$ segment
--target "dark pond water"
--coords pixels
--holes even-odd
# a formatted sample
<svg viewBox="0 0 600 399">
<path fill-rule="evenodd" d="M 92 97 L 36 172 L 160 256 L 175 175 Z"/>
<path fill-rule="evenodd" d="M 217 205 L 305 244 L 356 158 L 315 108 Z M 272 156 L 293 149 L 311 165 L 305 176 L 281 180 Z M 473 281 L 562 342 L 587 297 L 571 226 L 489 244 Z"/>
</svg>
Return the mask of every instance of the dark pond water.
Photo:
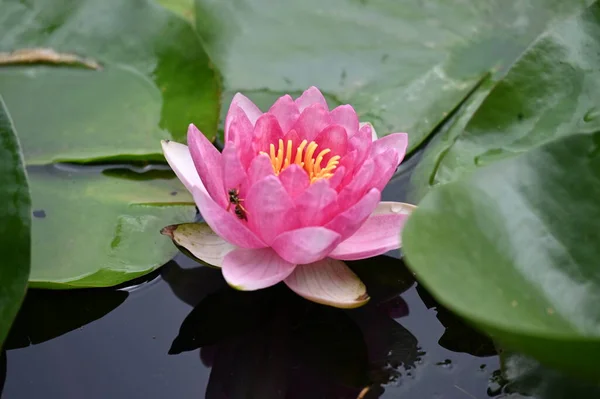
<svg viewBox="0 0 600 399">
<path fill-rule="evenodd" d="M 131 286 L 115 289 L 60 292 L 31 290 L 6 345 L 7 349 L 0 360 L 0 387 L 4 399 L 39 398 L 147 398 L 269 399 L 276 398 L 349 398 L 376 398 L 461 399 L 488 398 L 498 394 L 497 378 L 499 362 L 491 343 L 437 304 L 424 289 L 417 284 L 396 253 L 354 263 L 352 267 L 367 284 L 372 300 L 365 308 L 343 311 L 309 303 L 281 287 L 250 293 L 241 293 L 227 287 L 218 270 L 200 266 L 181 255 L 158 271 Z M 413 158 L 384 191 L 384 200 L 404 200 Z"/>
</svg>

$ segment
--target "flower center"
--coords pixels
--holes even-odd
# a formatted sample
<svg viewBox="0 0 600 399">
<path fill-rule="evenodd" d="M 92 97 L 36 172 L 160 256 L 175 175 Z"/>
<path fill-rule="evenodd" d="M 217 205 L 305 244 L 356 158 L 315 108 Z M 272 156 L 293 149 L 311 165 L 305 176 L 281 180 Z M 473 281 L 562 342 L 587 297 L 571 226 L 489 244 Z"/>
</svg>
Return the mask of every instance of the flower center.
<svg viewBox="0 0 600 399">
<path fill-rule="evenodd" d="M 323 178 L 329 178 L 333 176 L 333 171 L 339 163 L 340 157 L 337 155 L 330 158 L 325 167 L 321 166 L 324 156 L 330 152 L 330 149 L 321 150 L 316 156 L 314 156 L 318 147 L 317 143 L 312 140 L 309 144 L 307 140 L 303 140 L 297 148 L 294 155 L 292 140 L 288 140 L 285 146 L 283 140 L 279 139 L 277 152 L 274 144 L 270 144 L 270 154 L 263 152 L 260 154 L 265 154 L 269 156 L 276 176 L 287 167 L 293 164 L 301 166 L 307 173 L 311 183 Z"/>
</svg>

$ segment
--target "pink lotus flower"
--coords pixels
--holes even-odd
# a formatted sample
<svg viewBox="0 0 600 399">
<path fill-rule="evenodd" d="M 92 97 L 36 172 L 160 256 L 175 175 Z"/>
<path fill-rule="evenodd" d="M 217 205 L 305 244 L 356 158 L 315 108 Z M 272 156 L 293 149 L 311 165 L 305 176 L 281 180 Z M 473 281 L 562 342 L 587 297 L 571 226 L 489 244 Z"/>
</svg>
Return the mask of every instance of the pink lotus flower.
<svg viewBox="0 0 600 399">
<path fill-rule="evenodd" d="M 202 216 L 212 231 L 205 229 L 189 242 L 201 259 L 221 267 L 224 277 L 231 286 L 241 290 L 256 290 L 284 281 L 290 289 L 309 300 L 338 307 L 357 307 L 369 300 L 364 284 L 341 260 L 353 260 L 375 256 L 400 247 L 400 231 L 414 206 L 395 202 L 380 202 L 381 192 L 394 173 L 405 154 L 408 134 L 396 132 L 378 140 L 371 124 L 360 124 L 356 113 L 350 105 L 342 105 L 330 111 L 325 99 L 317 88 L 311 87 L 294 101 L 289 95 L 282 96 L 265 114 L 247 98 L 238 93 L 233 99 L 225 122 L 225 147 L 221 154 L 193 124 L 188 129 L 188 146 L 166 140 L 162 144 L 166 159 L 179 178 L 192 194 Z"/>
</svg>

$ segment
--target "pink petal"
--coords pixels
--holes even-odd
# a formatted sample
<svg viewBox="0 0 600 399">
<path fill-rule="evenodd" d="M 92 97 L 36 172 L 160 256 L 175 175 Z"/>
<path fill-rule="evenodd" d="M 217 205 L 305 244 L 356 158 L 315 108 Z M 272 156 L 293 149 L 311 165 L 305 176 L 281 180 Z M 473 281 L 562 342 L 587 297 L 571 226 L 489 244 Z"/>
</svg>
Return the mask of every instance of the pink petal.
<svg viewBox="0 0 600 399">
<path fill-rule="evenodd" d="M 288 231 L 278 236 L 273 242 L 271 246 L 281 257 L 290 262 L 296 264 L 304 264 L 314 262 L 324 258 L 338 245 L 341 240 L 341 236 L 337 233 L 324 227 L 305 227 L 294 230 Z"/>
<path fill-rule="evenodd" d="M 247 181 L 247 176 L 246 171 L 242 166 L 236 145 L 231 143 L 225 145 L 222 155 L 223 161 L 223 166 L 224 188 L 226 192 L 231 189 L 240 189 L 241 184 Z"/>
<path fill-rule="evenodd" d="M 263 239 L 268 245 L 282 232 L 296 228 L 299 224 L 292 200 L 280 181 L 276 176 L 267 176 L 250 187 L 244 205 L 248 212 L 247 214 L 249 227 Z"/>
<path fill-rule="evenodd" d="M 309 264 L 297 266 L 291 275 L 284 280 L 285 283 L 288 287 L 299 295 L 311 301 L 322 304 L 340 308 L 355 308 L 366 304 L 370 299 L 366 291 L 366 287 L 362 282 L 343 262 L 333 259 L 327 258 L 320 261 Z"/>
<path fill-rule="evenodd" d="M 325 155 L 321 164 L 324 167 L 332 156 L 338 155 L 341 157 L 346 154 L 348 147 L 348 138 L 345 129 L 339 125 L 330 125 L 321 131 L 315 139 L 315 142 L 319 145 L 316 154 L 321 151 L 329 148 L 331 152 Z"/>
<path fill-rule="evenodd" d="M 344 168 L 345 172 L 340 183 L 336 186 L 336 190 L 339 192 L 351 181 L 355 173 L 356 159 L 358 155 L 357 149 L 349 152 L 340 160 L 340 163 L 337 168 L 338 169 Z M 336 176 L 334 175 L 332 179 Z"/>
<path fill-rule="evenodd" d="M 206 190 L 199 176 L 191 156 L 189 149 L 186 145 L 164 139 L 161 143 L 164 155 L 168 163 L 179 179 L 190 192 L 192 192 L 193 187 L 198 187 L 204 190 Z"/>
<path fill-rule="evenodd" d="M 222 272 L 225 279 L 233 288 L 246 291 L 256 290 L 268 287 L 276 284 L 283 280 L 293 272 L 295 265 L 284 260 L 270 248 L 254 249 L 247 249 L 239 248 L 228 253 L 223 260 L 222 267 Z"/>
<path fill-rule="evenodd" d="M 322 179 L 315 182 L 300 195 L 295 200 L 296 211 L 300 220 L 301 226 L 311 226 L 320 225 L 325 221 L 329 221 L 337 207 L 336 201 L 338 194 L 335 190 L 330 187 L 327 180 Z"/>
<path fill-rule="evenodd" d="M 281 128 L 284 133 L 289 131 L 292 127 L 298 118 L 300 113 L 297 106 L 290 95 L 284 95 L 277 100 L 272 106 L 267 113 L 274 115 L 277 119 Z"/>
<path fill-rule="evenodd" d="M 315 104 L 320 104 L 324 106 L 324 107 L 328 109 L 328 105 L 324 97 L 318 88 L 313 86 L 304 91 L 300 97 L 295 100 L 295 102 L 300 112 L 304 111 L 308 106 Z"/>
<path fill-rule="evenodd" d="M 240 219 L 235 216 L 233 212 L 229 212 L 219 206 L 205 191 L 195 186 L 192 193 L 197 206 L 203 218 L 215 233 L 230 243 L 243 248 L 262 248 L 267 246 L 264 242 L 257 237 Z"/>
<path fill-rule="evenodd" d="M 370 129 L 373 142 L 377 140 L 378 140 L 378 136 L 374 128 L 371 123 L 367 122 L 362 122 L 364 123 L 359 123 L 359 129 L 363 129 L 363 127 L 367 126 L 366 129 Z"/>
<path fill-rule="evenodd" d="M 262 113 L 258 107 L 249 99 L 240 93 L 234 95 L 226 117 L 224 129 L 225 142 L 229 141 L 229 129 L 232 121 L 237 117 L 244 115 L 253 126 L 258 118 Z"/>
<path fill-rule="evenodd" d="M 317 103 L 306 108 L 300 115 L 293 127 L 297 132 L 300 138 L 303 140 L 313 141 L 322 130 L 328 126 L 330 122 L 329 113 L 326 107 L 321 104 Z"/>
<path fill-rule="evenodd" d="M 340 209 L 345 209 L 352 205 L 364 195 L 368 189 L 373 188 L 373 180 L 377 178 L 375 171 L 375 161 L 372 159 L 368 159 L 362 166 L 358 172 L 356 172 L 351 181 L 339 192 L 338 203 Z"/>
<path fill-rule="evenodd" d="M 338 166 L 335 170 L 334 174 L 329 180 L 329 184 L 332 189 L 337 189 L 342 182 L 346 174 L 346 168 L 343 166 Z"/>
<path fill-rule="evenodd" d="M 250 187 L 260 180 L 266 177 L 274 174 L 273 166 L 268 155 L 262 154 L 258 154 L 252 161 L 248 170 L 248 176 L 249 180 L 248 185 Z"/>
<path fill-rule="evenodd" d="M 391 148 L 395 149 L 399 155 L 399 163 L 404 158 L 408 144 L 408 135 L 405 133 L 393 133 L 377 140 L 373 142 L 373 144 L 371 152 L 371 156 L 374 157 L 382 153 Z"/>
<path fill-rule="evenodd" d="M 362 226 L 351 236 L 342 242 L 333 250 L 329 256 L 336 259 L 349 260 L 363 259 L 379 255 L 391 250 L 396 249 L 401 247 L 401 232 L 408 217 L 416 207 L 410 204 L 395 202 L 380 202 L 375 210 L 368 218 Z"/>
<path fill-rule="evenodd" d="M 307 188 L 309 187 L 310 183 L 308 175 L 304 169 L 298 165 L 292 164 L 286 168 L 279 174 L 279 178 L 282 184 L 292 199 L 293 199 Z"/>
<path fill-rule="evenodd" d="M 355 161 L 355 168 L 358 169 L 365 161 L 368 157 L 371 152 L 372 144 L 372 140 L 370 127 L 364 126 L 359 132 L 352 137 L 349 142 L 349 147 L 348 151 L 357 150 L 357 155 Z"/>
<path fill-rule="evenodd" d="M 357 115 L 355 111 L 352 106 L 348 105 L 341 105 L 332 110 L 330 114 L 331 119 L 331 123 L 337 124 L 343 126 L 345 129 L 348 137 L 351 137 L 357 133 L 359 129 L 359 120 Z"/>
<path fill-rule="evenodd" d="M 252 144 L 253 134 L 254 128 L 246 116 L 244 115 L 236 118 L 231 122 L 229 129 L 229 139 L 225 141 L 225 146 L 230 142 L 235 144 L 240 155 L 241 162 L 244 168 L 247 169 L 254 155 Z"/>
<path fill-rule="evenodd" d="M 287 145 L 288 140 L 292 140 L 292 148 L 295 149 L 298 147 L 302 140 L 300 138 L 297 132 L 296 131 L 292 129 L 285 134 L 283 140 L 286 145 Z"/>
<path fill-rule="evenodd" d="M 382 191 L 392 177 L 396 171 L 399 163 L 399 157 L 398 152 L 394 149 L 391 148 L 386 151 L 374 157 L 376 175 L 371 187 L 377 188 L 378 190 Z"/>
<path fill-rule="evenodd" d="M 327 228 L 337 232 L 345 239 L 354 234 L 371 214 L 377 206 L 380 200 L 381 194 L 379 190 L 375 189 L 372 189 L 354 205 L 345 211 L 339 214 L 324 226 Z"/>
<path fill-rule="evenodd" d="M 255 153 L 263 152 L 270 153 L 270 144 L 274 144 L 277 151 L 278 147 L 278 140 L 284 137 L 279 123 L 274 115 L 270 114 L 264 114 L 257 120 L 253 134 L 253 148 Z"/>
<path fill-rule="evenodd" d="M 200 177 L 206 189 L 215 202 L 223 208 L 227 206 L 227 198 L 223 187 L 222 164 L 222 155 L 204 135 L 192 124 L 189 124 L 187 139 L 192 159 Z"/>
</svg>

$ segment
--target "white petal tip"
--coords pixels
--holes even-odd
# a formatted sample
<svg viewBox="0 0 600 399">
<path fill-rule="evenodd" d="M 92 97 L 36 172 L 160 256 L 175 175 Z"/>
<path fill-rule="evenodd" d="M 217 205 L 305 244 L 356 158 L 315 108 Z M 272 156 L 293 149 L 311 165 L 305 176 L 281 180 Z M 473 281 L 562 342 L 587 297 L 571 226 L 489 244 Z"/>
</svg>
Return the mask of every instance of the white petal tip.
<svg viewBox="0 0 600 399">
<path fill-rule="evenodd" d="M 365 305 L 370 299 L 364 284 L 344 263 L 338 260 L 328 258 L 320 261 L 305 265 L 299 265 L 289 277 L 284 280 L 288 287 L 301 296 L 311 301 L 321 304 L 338 308 L 346 308 L 344 309 L 356 308 Z"/>
<path fill-rule="evenodd" d="M 220 267 L 225 256 L 236 247 L 219 237 L 206 223 L 185 223 L 183 224 L 166 226 L 161 230 L 161 234 L 168 236 L 171 238 L 176 246 L 184 250 L 195 259 L 212 266 Z"/>
</svg>

